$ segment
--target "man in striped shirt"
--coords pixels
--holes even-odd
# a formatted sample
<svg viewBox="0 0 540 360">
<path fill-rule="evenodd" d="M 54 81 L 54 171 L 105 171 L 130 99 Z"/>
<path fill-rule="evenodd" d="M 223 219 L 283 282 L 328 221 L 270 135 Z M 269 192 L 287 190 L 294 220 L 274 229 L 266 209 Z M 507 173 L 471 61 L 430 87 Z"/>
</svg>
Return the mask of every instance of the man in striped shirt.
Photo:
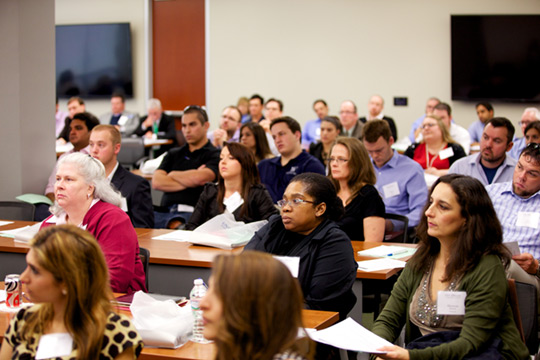
<svg viewBox="0 0 540 360">
<path fill-rule="evenodd" d="M 503 228 L 503 237 L 505 243 L 517 241 L 521 254 L 512 256 L 513 261 L 509 269 L 510 276 L 519 281 L 531 283 L 540 288 L 540 270 L 539 266 L 540 252 L 540 145 L 532 142 L 522 151 L 514 171 L 512 182 L 499 183 L 490 185 L 486 187 Z"/>
</svg>

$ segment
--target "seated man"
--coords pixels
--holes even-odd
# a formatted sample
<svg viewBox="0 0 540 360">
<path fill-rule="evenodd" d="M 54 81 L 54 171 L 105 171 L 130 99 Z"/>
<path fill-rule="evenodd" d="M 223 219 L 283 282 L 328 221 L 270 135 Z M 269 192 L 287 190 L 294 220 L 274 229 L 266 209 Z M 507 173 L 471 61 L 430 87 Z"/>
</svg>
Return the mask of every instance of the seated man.
<svg viewBox="0 0 540 360">
<path fill-rule="evenodd" d="M 394 121 L 391 117 L 385 116 L 382 112 L 384 108 L 384 100 L 381 96 L 377 95 L 372 95 L 368 102 L 368 115 L 359 119 L 364 124 L 369 121 L 376 119 L 385 120 L 389 125 L 393 138 L 397 140 L 397 129 Z"/>
<path fill-rule="evenodd" d="M 342 131 L 340 135 L 348 137 L 354 137 L 362 140 L 362 129 L 364 125 L 358 118 L 357 112 L 357 108 L 354 102 L 350 100 L 346 100 L 341 103 L 340 110 L 340 121 L 343 127 Z"/>
<path fill-rule="evenodd" d="M 249 100 L 248 111 L 249 114 L 242 120 L 242 123 L 250 122 L 254 122 L 258 123 L 265 118 L 263 114 L 263 110 L 264 98 L 257 94 L 253 94 Z"/>
<path fill-rule="evenodd" d="M 237 107 L 231 105 L 224 109 L 221 116 L 219 128 L 213 131 L 208 132 L 207 136 L 211 143 L 217 148 L 222 148 L 225 141 L 226 142 L 239 142 L 240 134 L 241 119 L 242 115 L 240 111 Z"/>
<path fill-rule="evenodd" d="M 320 161 L 301 148 L 301 128 L 298 122 L 292 118 L 285 116 L 273 120 L 270 126 L 271 132 L 277 148 L 281 156 L 270 159 L 266 159 L 261 161 L 258 166 L 261 182 L 265 184 L 271 196 L 274 203 L 281 199 L 286 188 L 292 178 L 297 175 L 306 172 L 312 172 L 324 175 L 326 170 Z"/>
<path fill-rule="evenodd" d="M 409 227 L 416 227 L 419 223 L 423 208 L 427 199 L 427 188 L 422 167 L 415 161 L 399 153 L 391 148 L 394 142 L 390 129 L 386 121 L 380 120 L 370 120 L 363 127 L 363 142 L 371 158 L 377 178 L 376 186 L 385 204 L 386 212 L 406 216 L 409 220 Z M 393 224 L 387 220 L 385 228 L 389 231 L 393 231 Z"/>
<path fill-rule="evenodd" d="M 89 144 L 90 132 L 95 126 L 99 125 L 99 120 L 92 114 L 85 112 L 73 114 L 73 118 L 69 123 L 69 141 L 73 144 L 73 149 L 60 156 L 58 160 L 71 153 L 80 151 L 89 155 Z M 45 190 L 45 194 L 51 201 L 55 201 L 54 186 L 56 179 L 56 173 L 57 169 L 56 164 L 50 176 Z"/>
<path fill-rule="evenodd" d="M 512 180 L 516 161 L 505 153 L 510 150 L 513 144 L 512 140 L 514 135 L 514 127 L 508 119 L 500 117 L 495 117 L 488 121 L 484 128 L 480 143 L 480 152 L 463 158 L 456 161 L 450 168 L 448 173 L 454 173 L 466 175 L 476 178 L 485 185 L 493 183 L 507 182 Z"/>
<path fill-rule="evenodd" d="M 503 228 L 503 242 L 518 242 L 521 254 L 512 256 L 513 261 L 508 270 L 510 276 L 518 281 L 532 284 L 539 288 L 540 284 L 540 268 L 539 264 L 540 254 L 540 149 L 538 144 L 532 142 L 522 151 L 514 171 L 512 182 L 492 184 L 486 187 Z"/>
<path fill-rule="evenodd" d="M 123 136 L 128 137 L 135 131 L 139 124 L 139 119 L 138 114 L 129 112 L 125 110 L 125 96 L 120 93 L 113 93 L 110 100 L 111 104 L 111 112 L 106 113 L 100 116 L 99 120 L 101 124 L 109 124 L 115 126 L 120 132 Z"/>
<path fill-rule="evenodd" d="M 317 99 L 313 104 L 313 109 L 317 115 L 317 119 L 311 120 L 305 123 L 302 135 L 302 147 L 307 150 L 312 143 L 316 143 L 320 138 L 320 128 L 322 119 L 328 116 L 328 107 L 326 102 L 321 99 Z"/>
<path fill-rule="evenodd" d="M 525 130 L 528 125 L 534 121 L 540 120 L 540 111 L 536 108 L 526 108 L 523 113 L 521 119 L 519 123 L 521 130 L 523 134 L 523 137 L 514 139 L 514 144 L 512 148 L 509 152 L 508 155 L 515 159 L 518 159 L 521 152 L 525 147 L 526 145 Z"/>
<path fill-rule="evenodd" d="M 129 216 L 134 227 L 139 228 L 154 228 L 154 217 L 150 186 L 147 180 L 130 172 L 120 165 L 117 160 L 117 156 L 121 148 L 121 135 L 118 129 L 112 125 L 98 125 L 91 131 L 89 144 L 90 152 L 92 156 L 102 162 L 105 168 L 107 178 L 112 184 L 123 196 L 122 210 L 126 211 Z"/>
<path fill-rule="evenodd" d="M 144 116 L 140 119 L 140 124 L 133 133 L 139 137 L 143 137 L 150 139 L 169 139 L 173 141 L 173 145 L 163 145 L 154 154 L 156 157 L 169 150 L 177 146 L 175 121 L 174 118 L 164 113 L 162 107 L 160 100 L 156 99 L 149 99 L 147 106 L 148 115 Z"/>
<path fill-rule="evenodd" d="M 471 139 L 472 143 L 479 143 L 482 137 L 484 128 L 489 121 L 494 117 L 494 111 L 493 107 L 490 103 L 486 102 L 481 102 L 476 105 L 476 109 L 478 120 L 474 122 L 470 125 L 468 129 Z"/>
<path fill-rule="evenodd" d="M 63 145 L 69 142 L 70 128 L 70 123 L 73 118 L 75 114 L 85 112 L 85 104 L 82 98 L 78 97 L 71 97 L 68 101 L 67 105 L 68 111 L 68 116 L 64 120 L 64 125 L 62 129 L 57 137 L 57 142 Z"/>
<path fill-rule="evenodd" d="M 153 188 L 164 192 L 161 203 L 162 209 L 154 213 L 156 228 L 177 227 L 181 223 L 169 224 L 174 220 L 186 223 L 191 215 L 206 182 L 213 181 L 217 178 L 220 152 L 208 140 L 206 135 L 209 126 L 207 112 L 199 106 L 189 106 L 184 111 L 182 119 L 182 129 L 187 143 L 179 148 L 171 149 L 164 158 L 158 169 L 154 173 L 152 183 Z"/>
</svg>

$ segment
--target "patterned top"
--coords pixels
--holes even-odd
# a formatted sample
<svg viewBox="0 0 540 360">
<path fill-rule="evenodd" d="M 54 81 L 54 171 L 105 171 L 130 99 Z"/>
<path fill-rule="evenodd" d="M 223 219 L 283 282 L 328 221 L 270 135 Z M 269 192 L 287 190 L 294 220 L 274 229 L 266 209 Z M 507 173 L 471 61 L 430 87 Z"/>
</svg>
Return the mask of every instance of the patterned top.
<svg viewBox="0 0 540 360">
<path fill-rule="evenodd" d="M 275 356 L 274 354 L 273 360 L 306 360 L 304 357 L 293 352 L 286 351 L 286 352 L 276 354 Z"/>
<path fill-rule="evenodd" d="M 105 331 L 100 359 L 114 359 L 125 350 L 134 347 L 134 360 L 140 355 L 143 347 L 143 343 L 141 338 L 130 321 L 126 316 L 112 313 L 109 316 Z M 5 334 L 5 339 L 9 345 L 13 347 L 12 359 L 26 359 L 31 360 L 35 358 L 41 334 L 36 334 L 27 342 L 21 339 L 19 330 L 23 327 L 28 316 L 37 310 L 37 306 L 21 309 L 12 320 Z M 72 353 L 68 356 L 56 359 L 69 360 L 76 360 L 77 350 L 73 349 Z"/>
</svg>

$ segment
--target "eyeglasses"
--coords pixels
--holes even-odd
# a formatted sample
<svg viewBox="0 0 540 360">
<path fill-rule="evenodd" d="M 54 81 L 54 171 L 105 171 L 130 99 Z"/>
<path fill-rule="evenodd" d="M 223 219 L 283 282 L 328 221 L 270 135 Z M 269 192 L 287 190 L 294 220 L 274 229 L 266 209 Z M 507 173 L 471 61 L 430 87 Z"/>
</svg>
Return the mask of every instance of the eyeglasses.
<svg viewBox="0 0 540 360">
<path fill-rule="evenodd" d="M 293 198 L 295 199 L 287 200 L 278 200 L 277 203 L 278 207 L 282 208 L 287 205 L 291 206 L 292 207 L 296 207 L 301 204 L 304 203 L 309 203 L 314 204 L 315 202 L 302 199 L 298 198 Z"/>
<path fill-rule="evenodd" d="M 517 123 L 521 126 L 526 126 L 530 124 L 532 122 L 528 121 L 520 121 Z"/>
<path fill-rule="evenodd" d="M 528 149 L 539 150 L 540 153 L 540 144 L 532 142 L 530 143 L 525 147 Z"/>
<path fill-rule="evenodd" d="M 337 164 L 341 164 L 345 163 L 349 161 L 349 159 L 341 158 L 337 158 L 331 157 L 328 159 L 329 163 L 336 162 Z"/>
<path fill-rule="evenodd" d="M 427 129 L 438 125 L 434 123 L 426 123 L 428 124 L 424 124 L 419 127 L 422 129 Z"/>
</svg>

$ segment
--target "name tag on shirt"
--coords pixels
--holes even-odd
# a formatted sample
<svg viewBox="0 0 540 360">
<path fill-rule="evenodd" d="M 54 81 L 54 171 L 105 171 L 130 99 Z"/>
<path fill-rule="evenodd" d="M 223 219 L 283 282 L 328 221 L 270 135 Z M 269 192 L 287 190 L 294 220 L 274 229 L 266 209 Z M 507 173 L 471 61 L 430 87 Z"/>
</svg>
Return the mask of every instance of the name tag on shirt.
<svg viewBox="0 0 540 360">
<path fill-rule="evenodd" d="M 466 291 L 439 291 L 437 299 L 437 315 L 465 315 L 465 307 Z"/>
<path fill-rule="evenodd" d="M 518 212 L 517 220 L 516 222 L 516 226 L 521 227 L 527 227 L 531 228 L 538 229 L 540 218 L 540 213 L 536 212 Z"/>
<path fill-rule="evenodd" d="M 225 198 L 223 202 L 229 212 L 232 213 L 240 206 L 244 203 L 244 201 L 238 192 L 233 193 L 229 198 Z"/>
<path fill-rule="evenodd" d="M 73 339 L 69 333 L 55 333 L 53 334 L 42 335 L 40 339 L 35 358 L 36 360 L 53 358 L 69 356 L 71 354 L 73 347 Z"/>
<path fill-rule="evenodd" d="M 447 147 L 439 152 L 439 158 L 442 160 L 446 159 L 453 156 L 454 154 L 453 150 L 451 147 Z"/>
<path fill-rule="evenodd" d="M 123 126 L 127 123 L 128 119 L 128 116 L 127 115 L 122 115 L 119 119 L 118 121 L 118 125 Z"/>
<path fill-rule="evenodd" d="M 294 278 L 298 278 L 299 267 L 300 257 L 282 256 L 272 256 L 276 259 L 283 263 L 289 270 Z"/>
<path fill-rule="evenodd" d="M 386 199 L 399 195 L 400 193 L 399 189 L 398 184 L 397 182 L 392 182 L 392 183 L 384 185 L 382 188 Z"/>
<path fill-rule="evenodd" d="M 125 212 L 128 212 L 127 199 L 124 197 L 122 197 L 121 200 L 120 208 Z"/>
</svg>

